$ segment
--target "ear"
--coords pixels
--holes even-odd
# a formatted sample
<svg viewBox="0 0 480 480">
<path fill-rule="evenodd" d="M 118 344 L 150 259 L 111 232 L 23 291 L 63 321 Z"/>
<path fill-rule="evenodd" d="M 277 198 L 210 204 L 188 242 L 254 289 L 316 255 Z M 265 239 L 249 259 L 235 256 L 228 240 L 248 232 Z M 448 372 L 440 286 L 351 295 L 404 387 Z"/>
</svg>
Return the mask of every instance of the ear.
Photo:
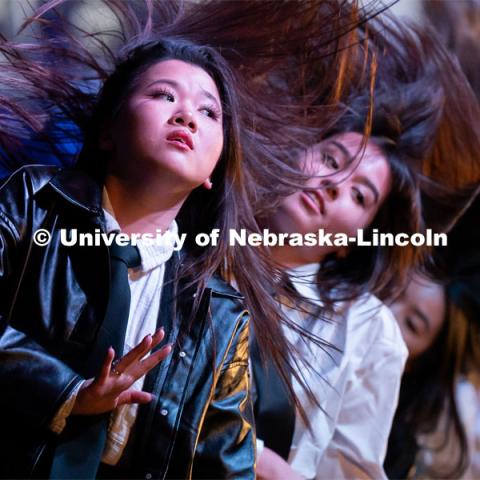
<svg viewBox="0 0 480 480">
<path fill-rule="evenodd" d="M 213 186 L 213 182 L 212 184 L 211 180 L 209 176 L 202 184 L 205 189 L 210 190 L 211 190 Z"/>
<path fill-rule="evenodd" d="M 106 125 L 103 125 L 100 131 L 100 134 L 98 140 L 98 145 L 100 149 L 105 151 L 109 151 L 113 150 L 113 140 L 111 135 L 110 130 Z"/>
</svg>

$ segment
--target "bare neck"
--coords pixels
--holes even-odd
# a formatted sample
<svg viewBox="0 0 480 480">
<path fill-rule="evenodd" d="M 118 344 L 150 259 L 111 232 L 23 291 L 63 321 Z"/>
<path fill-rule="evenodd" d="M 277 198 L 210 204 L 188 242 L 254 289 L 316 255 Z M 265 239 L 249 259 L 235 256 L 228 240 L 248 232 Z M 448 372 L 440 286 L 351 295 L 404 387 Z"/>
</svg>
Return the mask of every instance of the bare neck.
<svg viewBox="0 0 480 480">
<path fill-rule="evenodd" d="M 130 234 L 135 233 L 154 233 L 159 229 L 166 231 L 178 213 L 187 196 L 183 193 L 173 192 L 166 187 L 155 182 L 147 179 L 140 184 L 137 179 L 131 180 L 112 175 L 107 175 L 105 184 L 115 217 L 123 232 Z"/>
</svg>

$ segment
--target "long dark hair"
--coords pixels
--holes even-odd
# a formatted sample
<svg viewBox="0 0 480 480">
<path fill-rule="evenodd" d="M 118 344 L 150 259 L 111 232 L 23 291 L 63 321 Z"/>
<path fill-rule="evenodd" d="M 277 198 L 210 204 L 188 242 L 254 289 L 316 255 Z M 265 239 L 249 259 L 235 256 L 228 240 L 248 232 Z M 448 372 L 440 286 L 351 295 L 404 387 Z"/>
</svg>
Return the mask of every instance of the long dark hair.
<svg viewBox="0 0 480 480">
<path fill-rule="evenodd" d="M 460 375 L 465 375 L 480 368 L 480 333 L 476 318 L 479 312 L 475 297 L 468 290 L 468 282 L 460 278 L 446 282 L 444 290 L 446 305 L 444 322 L 431 347 L 417 358 L 409 362 L 408 367 L 402 378 L 399 403 L 395 416 L 389 442 L 385 465 L 389 478 L 404 478 L 410 469 L 414 465 L 417 453 L 422 449 L 430 450 L 431 446 L 421 444 L 419 437 L 435 432 L 441 434 L 441 439 L 434 449 L 439 451 L 446 446 L 447 442 L 452 441 L 457 445 L 456 455 L 449 459 L 449 470 L 436 471 L 434 467 L 423 473 L 435 478 L 451 478 L 461 476 L 469 463 L 469 454 L 465 431 L 459 413 L 455 394 L 456 384 Z M 447 421 L 441 422 L 442 417 Z"/>
<path fill-rule="evenodd" d="M 434 2 L 422 2 L 423 11 L 432 26 L 438 33 L 441 40 L 458 61 L 478 100 L 480 101 L 480 31 L 478 27 L 480 16 L 480 0 L 467 0 L 460 2 L 453 2 L 442 0 Z M 443 259 L 443 269 L 452 273 L 448 266 L 455 268 L 454 275 L 458 276 L 460 270 L 464 278 L 468 276 L 472 291 L 479 288 L 479 268 L 480 258 L 478 245 L 480 241 L 480 226 L 477 220 L 480 216 L 480 198 L 478 194 L 473 204 L 462 217 L 449 236 L 448 257 Z M 469 114 L 466 121 L 470 121 Z"/>
<path fill-rule="evenodd" d="M 369 239 L 374 228 L 381 232 L 414 234 L 425 230 L 425 224 L 422 217 L 419 181 L 412 167 L 416 162 L 421 162 L 429 150 L 438 125 L 439 113 L 442 107 L 442 96 L 437 92 L 425 89 L 432 84 L 431 79 L 426 78 L 408 85 L 397 84 L 377 90 L 375 95 L 371 126 L 368 141 L 377 145 L 385 156 L 390 167 L 391 177 L 391 188 L 390 193 L 365 233 Z M 370 246 L 372 247 L 353 247 L 346 257 L 340 258 L 332 255 L 323 262 L 319 275 L 318 284 L 323 296 L 327 298 L 334 292 L 335 300 L 347 300 L 367 291 L 382 297 L 393 294 L 395 288 L 403 284 L 401 276 L 406 274 L 407 268 L 416 263 L 421 251 L 413 246 L 401 247 L 397 246 L 387 247 Z M 333 135 L 344 132 L 363 132 L 364 120 L 369 108 L 369 99 L 364 96 L 357 96 L 351 103 L 349 111 L 329 134 Z"/>
<path fill-rule="evenodd" d="M 369 45 L 376 58 L 377 67 L 376 84 L 372 95 L 364 89 L 353 93 L 347 101 L 345 113 L 327 133 L 325 137 L 349 131 L 363 133 L 368 118 L 368 139 L 380 148 L 389 163 L 392 177 L 391 192 L 369 227 L 367 235 L 376 227 L 380 232 L 412 234 L 430 228 L 435 232 L 448 232 L 468 206 L 478 190 L 480 178 L 480 108 L 465 78 L 454 60 L 442 46 L 433 32 L 412 25 L 408 26 L 390 18 L 368 23 L 365 29 L 369 31 Z M 402 247 L 353 247 L 346 257 L 338 258 L 332 255 L 323 262 L 318 277 L 318 286 L 326 306 L 338 300 L 351 300 L 366 292 L 372 293 L 384 300 L 394 298 L 405 286 L 411 268 L 431 265 L 431 249 L 409 246 Z"/>
<path fill-rule="evenodd" d="M 478 30 L 478 23 L 480 20 L 480 2 L 477 0 L 464 0 L 461 2 L 454 2 L 442 0 L 431 2 L 424 0 L 422 3 L 422 9 L 425 16 L 433 28 L 438 32 L 439 36 L 446 47 L 457 56 L 462 69 L 474 91 L 480 98 L 480 72 L 478 67 L 480 55 L 480 33 Z"/>
<path fill-rule="evenodd" d="M 139 76 L 155 63 L 171 59 L 180 60 L 200 67 L 212 77 L 219 91 L 223 112 L 224 145 L 218 162 L 211 176 L 214 187 L 210 192 L 200 187 L 192 191 L 182 208 L 177 218 L 182 232 L 187 234 L 188 255 L 183 260 L 182 278 L 187 273 L 197 287 L 201 285 L 200 279 L 205 280 L 220 269 L 227 254 L 228 241 L 227 232 L 239 225 L 242 214 L 249 214 L 245 209 L 246 191 L 242 174 L 241 127 L 235 75 L 223 57 L 211 47 L 198 45 L 182 38 L 170 37 L 143 43 L 127 50 L 101 88 L 85 134 L 84 146 L 75 167 L 90 171 L 94 175 L 103 176 L 106 167 L 105 154 L 98 149 L 98 138 L 104 125 L 109 123 L 118 115 L 135 86 Z M 219 228 L 222 236 L 218 246 L 198 248 L 194 240 L 197 233 L 210 231 L 214 228 Z M 228 260 L 227 265 L 235 271 L 237 267 Z"/>
<path fill-rule="evenodd" d="M 310 0 L 306 2 L 179 2 L 167 0 L 160 2 L 125 2 L 112 0 L 105 3 L 119 23 L 119 29 L 109 33 L 123 44 L 119 54 L 97 33 L 87 32 L 72 24 L 53 8 L 65 4 L 63 0 L 50 0 L 25 22 L 25 28 L 41 24 L 44 35 L 34 43 L 17 43 L 4 39 L 0 46 L 5 61 L 0 64 L 0 75 L 5 86 L 0 99 L 0 145 L 9 153 L 11 162 L 25 163 L 30 160 L 17 146 L 33 132 L 55 151 L 56 145 L 49 129 L 52 122 L 68 121 L 78 128 L 64 132 L 84 145 L 77 166 L 101 177 L 104 167 L 97 150 L 96 141 L 101 123 L 116 114 L 138 75 L 151 64 L 167 58 L 176 58 L 201 66 L 217 83 L 225 110 L 225 148 L 213 175 L 214 189 L 208 192 L 198 188 L 192 193 L 179 214 L 180 225 L 192 243 L 195 233 L 217 227 L 221 232 L 218 246 L 201 249 L 191 243 L 182 272 L 197 291 L 194 312 L 209 277 L 218 271 L 226 280 L 234 278 L 252 315 L 252 321 L 263 352 L 273 359 L 293 396 L 290 380 L 292 374 L 308 390 L 294 364 L 281 328 L 282 322 L 288 324 L 273 297 L 280 274 L 264 249 L 250 246 L 239 248 L 228 247 L 228 228 L 245 228 L 249 233 L 260 231 L 253 213 L 264 208 L 298 177 L 288 154 L 294 145 L 305 144 L 335 122 L 338 112 L 333 106 L 323 109 L 314 101 L 320 91 L 325 99 L 341 99 L 353 78 L 354 66 L 365 69 L 364 44 L 359 45 L 354 28 L 369 17 L 373 10 L 361 11 L 354 6 L 334 0 Z M 291 69 L 304 70 L 312 61 L 325 75 L 307 83 L 302 75 L 292 78 Z M 93 43 L 101 55 L 95 55 L 82 44 L 85 39 Z M 257 28 L 251 19 L 262 20 L 262 29 Z"/>
</svg>

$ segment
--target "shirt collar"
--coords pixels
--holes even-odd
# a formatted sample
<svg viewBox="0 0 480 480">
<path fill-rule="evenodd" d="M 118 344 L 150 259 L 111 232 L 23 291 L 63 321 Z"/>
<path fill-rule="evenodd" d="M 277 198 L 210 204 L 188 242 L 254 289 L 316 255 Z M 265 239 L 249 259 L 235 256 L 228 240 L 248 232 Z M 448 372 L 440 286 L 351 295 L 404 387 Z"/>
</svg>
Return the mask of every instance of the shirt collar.
<svg viewBox="0 0 480 480">
<path fill-rule="evenodd" d="M 319 264 L 316 263 L 303 265 L 293 268 L 287 269 L 287 274 L 295 289 L 299 293 L 305 298 L 316 303 L 320 303 L 320 299 L 316 285 L 316 278 L 319 268 Z"/>
<path fill-rule="evenodd" d="M 141 239 L 137 239 L 137 245 L 141 259 L 141 270 L 146 272 L 162 265 L 170 259 L 174 250 L 174 243 L 165 241 L 151 244 Z M 108 195 L 107 189 L 104 186 L 102 196 L 102 203 L 105 216 L 106 233 L 117 231 L 122 231 L 114 215 L 113 208 Z M 164 238 L 167 233 L 174 239 L 178 234 L 178 225 L 174 219 L 168 229 L 160 238 Z"/>
<path fill-rule="evenodd" d="M 311 263 L 288 269 L 286 271 L 291 282 L 297 292 L 308 301 L 316 305 L 322 306 L 323 304 L 318 291 L 317 284 L 318 283 L 317 276 L 318 272 L 322 265 L 318 263 Z M 334 312 L 340 314 L 345 309 L 345 302 L 336 302 L 332 307 Z"/>
</svg>

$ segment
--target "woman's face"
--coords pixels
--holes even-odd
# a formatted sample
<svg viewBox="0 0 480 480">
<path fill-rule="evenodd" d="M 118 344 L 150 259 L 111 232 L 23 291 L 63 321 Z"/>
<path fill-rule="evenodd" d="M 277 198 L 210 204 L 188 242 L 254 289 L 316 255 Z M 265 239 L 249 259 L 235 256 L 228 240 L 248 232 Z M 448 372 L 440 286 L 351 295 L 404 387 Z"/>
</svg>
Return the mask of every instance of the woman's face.
<svg viewBox="0 0 480 480">
<path fill-rule="evenodd" d="M 390 192 L 390 168 L 384 153 L 373 143 L 369 141 L 360 159 L 355 158 L 361 149 L 363 137 L 359 133 L 349 132 L 331 137 L 307 151 L 303 160 L 303 167 L 306 172 L 313 175 L 331 175 L 325 178 L 313 177 L 306 183 L 305 188 L 285 198 L 269 222 L 269 226 L 278 233 L 317 233 L 320 228 L 328 234 L 344 233 L 355 237 L 358 229 L 367 228 Z M 314 247 L 295 247 L 305 263 L 319 262 L 326 254 L 338 251 L 340 247 L 330 246 L 316 246 Z"/>
<path fill-rule="evenodd" d="M 420 276 L 415 276 L 402 296 L 398 301 L 393 304 L 391 308 L 401 329 L 402 335 L 409 351 L 409 359 L 414 359 L 427 350 L 433 343 L 440 331 L 445 320 L 446 306 L 444 288 L 440 285 Z"/>
<path fill-rule="evenodd" d="M 138 78 L 133 92 L 118 116 L 113 122 L 103 143 L 112 153 L 112 168 L 124 175 L 130 175 L 135 178 L 142 174 L 146 179 L 156 174 L 168 182 L 178 191 L 191 191 L 208 179 L 220 157 L 223 146 L 222 106 L 219 93 L 214 80 L 200 67 L 178 60 L 164 60 L 150 67 Z"/>
</svg>

